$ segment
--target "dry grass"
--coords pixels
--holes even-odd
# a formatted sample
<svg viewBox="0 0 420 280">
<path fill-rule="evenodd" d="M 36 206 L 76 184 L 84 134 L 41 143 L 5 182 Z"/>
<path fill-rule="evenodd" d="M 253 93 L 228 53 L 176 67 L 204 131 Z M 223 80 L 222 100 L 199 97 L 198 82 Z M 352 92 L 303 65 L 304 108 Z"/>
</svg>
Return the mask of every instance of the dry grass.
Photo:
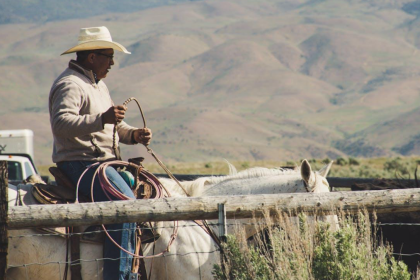
<svg viewBox="0 0 420 280">
<path fill-rule="evenodd" d="M 243 228 L 238 228 L 234 235 L 229 236 L 223 248 L 224 255 L 222 266 L 215 265 L 214 273 L 215 279 L 329 279 L 333 280 L 350 279 L 408 279 L 419 279 L 416 275 L 412 276 L 404 263 L 395 259 L 392 254 L 392 247 L 382 242 L 376 233 L 375 220 L 370 221 L 367 211 L 361 211 L 356 215 L 351 217 L 343 213 L 339 213 L 340 229 L 332 231 L 329 224 L 319 223 L 313 223 L 313 216 L 309 217 L 302 214 L 297 218 L 291 219 L 289 215 L 279 214 L 274 218 L 266 216 L 263 220 L 254 221 L 258 230 L 264 234 L 256 235 L 251 243 L 244 238 Z"/>
<path fill-rule="evenodd" d="M 329 173 L 329 177 L 375 178 L 396 178 L 396 176 L 413 179 L 416 166 L 420 161 L 420 157 L 406 157 L 382 158 L 344 158 L 345 163 L 340 165 L 336 160 Z M 170 161 L 164 163 L 173 174 L 208 174 L 213 175 L 224 174 L 228 174 L 229 170 L 226 161 L 189 162 L 176 162 Z M 291 167 L 300 165 L 300 160 L 296 161 L 270 161 L 233 161 L 229 163 L 234 165 L 238 171 L 253 167 L 260 167 L 275 168 L 287 166 Z M 149 161 L 144 164 L 146 169 L 155 174 L 164 173 L 163 169 L 155 162 Z M 314 170 L 318 170 L 324 166 L 329 159 L 309 159 L 311 165 Z M 37 167 L 42 175 L 50 175 L 48 169 L 52 165 L 41 165 Z"/>
</svg>

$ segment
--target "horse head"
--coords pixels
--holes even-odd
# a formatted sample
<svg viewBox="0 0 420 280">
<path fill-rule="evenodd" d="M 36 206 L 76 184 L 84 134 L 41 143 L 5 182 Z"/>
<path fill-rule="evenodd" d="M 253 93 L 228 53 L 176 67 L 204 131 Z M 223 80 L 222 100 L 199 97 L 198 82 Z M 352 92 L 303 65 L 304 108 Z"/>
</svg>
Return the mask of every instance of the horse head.
<svg viewBox="0 0 420 280">
<path fill-rule="evenodd" d="M 304 159 L 301 164 L 300 171 L 302 179 L 305 185 L 308 192 L 313 192 L 318 193 L 325 192 L 329 192 L 330 190 L 329 184 L 326 178 L 332 165 L 333 161 L 332 161 L 316 172 L 312 171 L 312 169 L 308 161 Z"/>
<path fill-rule="evenodd" d="M 316 172 L 312 171 L 311 167 L 307 159 L 303 160 L 300 168 L 302 179 L 304 182 L 308 192 L 320 193 L 325 192 L 330 192 L 329 184 L 326 178 L 332 165 L 333 161 L 332 161 Z M 317 220 L 330 224 L 331 230 L 338 230 L 339 227 L 338 218 L 336 215 L 329 215 L 327 216 L 320 216 Z"/>
</svg>

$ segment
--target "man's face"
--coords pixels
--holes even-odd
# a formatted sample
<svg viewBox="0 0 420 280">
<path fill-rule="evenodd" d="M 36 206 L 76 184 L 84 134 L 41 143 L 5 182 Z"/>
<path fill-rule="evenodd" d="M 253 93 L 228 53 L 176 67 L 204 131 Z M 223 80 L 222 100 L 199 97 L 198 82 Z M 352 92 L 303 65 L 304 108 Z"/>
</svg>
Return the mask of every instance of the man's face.
<svg viewBox="0 0 420 280">
<path fill-rule="evenodd" d="M 103 50 L 98 50 L 94 52 L 93 62 L 92 66 L 92 70 L 96 75 L 98 80 L 100 80 L 106 77 L 111 67 L 114 63 L 113 59 L 114 51 L 113 49 L 101 49 Z"/>
</svg>

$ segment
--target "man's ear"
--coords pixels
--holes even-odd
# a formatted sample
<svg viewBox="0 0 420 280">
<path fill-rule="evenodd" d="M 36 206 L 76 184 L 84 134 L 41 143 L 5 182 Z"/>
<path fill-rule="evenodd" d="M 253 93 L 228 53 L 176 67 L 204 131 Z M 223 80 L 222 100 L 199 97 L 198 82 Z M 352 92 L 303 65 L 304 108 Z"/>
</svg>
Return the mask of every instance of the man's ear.
<svg viewBox="0 0 420 280">
<path fill-rule="evenodd" d="M 95 53 L 89 53 L 87 57 L 87 62 L 91 64 L 93 64 L 94 59 L 96 55 Z"/>
</svg>

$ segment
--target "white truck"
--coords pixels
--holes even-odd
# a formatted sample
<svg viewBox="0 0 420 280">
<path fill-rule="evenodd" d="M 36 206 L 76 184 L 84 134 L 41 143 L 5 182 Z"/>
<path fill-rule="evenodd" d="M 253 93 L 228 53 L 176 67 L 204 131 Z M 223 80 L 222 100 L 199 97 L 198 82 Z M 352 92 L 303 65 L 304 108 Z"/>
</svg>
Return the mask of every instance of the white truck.
<svg viewBox="0 0 420 280">
<path fill-rule="evenodd" d="M 9 182 L 20 182 L 31 176 L 29 175 L 39 174 L 33 162 L 34 155 L 33 140 L 33 131 L 28 129 L 24 129 L 20 130 L 0 130 L 0 161 L 8 161 L 8 166 Z M 49 178 L 45 177 L 44 180 Z"/>
</svg>

